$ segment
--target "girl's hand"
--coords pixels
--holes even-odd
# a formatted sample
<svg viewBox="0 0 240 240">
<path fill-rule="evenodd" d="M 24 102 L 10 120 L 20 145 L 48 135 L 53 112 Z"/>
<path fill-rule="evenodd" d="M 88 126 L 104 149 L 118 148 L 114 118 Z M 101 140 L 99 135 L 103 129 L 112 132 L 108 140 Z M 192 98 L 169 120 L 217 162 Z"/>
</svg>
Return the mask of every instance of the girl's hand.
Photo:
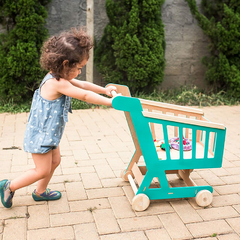
<svg viewBox="0 0 240 240">
<path fill-rule="evenodd" d="M 117 91 L 117 88 L 114 86 L 107 86 L 105 89 L 105 94 L 111 97 L 112 97 L 112 93 L 110 92 L 115 91 Z"/>
</svg>

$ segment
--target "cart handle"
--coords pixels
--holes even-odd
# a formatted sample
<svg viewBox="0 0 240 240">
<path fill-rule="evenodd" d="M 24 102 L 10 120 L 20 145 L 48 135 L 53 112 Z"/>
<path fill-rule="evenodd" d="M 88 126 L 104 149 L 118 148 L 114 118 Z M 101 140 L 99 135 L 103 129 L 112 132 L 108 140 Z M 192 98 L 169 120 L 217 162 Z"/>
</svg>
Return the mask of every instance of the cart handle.
<svg viewBox="0 0 240 240">
<path fill-rule="evenodd" d="M 206 127 L 220 129 L 225 130 L 225 126 L 222 124 L 211 122 L 204 121 L 193 119 L 180 117 L 163 114 L 154 112 L 149 112 L 143 111 L 143 116 L 149 118 L 157 119 L 169 121 L 181 123 L 194 125 Z"/>
<path fill-rule="evenodd" d="M 122 96 L 122 93 L 118 93 L 114 90 L 111 91 L 112 97 L 121 96 Z"/>
</svg>

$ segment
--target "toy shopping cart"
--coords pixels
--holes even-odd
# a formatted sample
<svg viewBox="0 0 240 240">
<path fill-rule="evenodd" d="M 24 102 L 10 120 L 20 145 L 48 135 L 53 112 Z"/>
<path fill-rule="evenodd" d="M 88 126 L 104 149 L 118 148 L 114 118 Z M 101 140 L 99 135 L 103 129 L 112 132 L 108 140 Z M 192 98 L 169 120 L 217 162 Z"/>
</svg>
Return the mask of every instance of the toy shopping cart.
<svg viewBox="0 0 240 240">
<path fill-rule="evenodd" d="M 210 186 L 197 186 L 195 182 L 191 179 L 190 174 L 194 169 L 215 168 L 220 168 L 222 165 L 226 128 L 221 124 L 211 122 L 204 117 L 202 110 L 193 108 L 135 98 L 131 97 L 128 87 L 114 84 L 109 84 L 117 87 L 117 92 L 123 94 L 114 98 L 112 104 L 115 109 L 124 111 L 133 141 L 136 149 L 128 166 L 122 173 L 122 177 L 125 181 L 129 181 L 134 192 L 135 196 L 132 201 L 132 208 L 136 211 L 143 211 L 147 209 L 151 200 L 162 199 L 185 198 L 196 197 L 196 203 L 200 206 L 204 207 L 211 204 L 213 188 Z M 168 178 L 173 175 L 168 174 L 176 174 L 182 181 L 183 186 L 173 186 L 171 181 Z M 188 146 L 186 146 L 186 140 L 188 140 Z M 159 147 L 156 143 L 160 145 L 165 147 Z"/>
</svg>

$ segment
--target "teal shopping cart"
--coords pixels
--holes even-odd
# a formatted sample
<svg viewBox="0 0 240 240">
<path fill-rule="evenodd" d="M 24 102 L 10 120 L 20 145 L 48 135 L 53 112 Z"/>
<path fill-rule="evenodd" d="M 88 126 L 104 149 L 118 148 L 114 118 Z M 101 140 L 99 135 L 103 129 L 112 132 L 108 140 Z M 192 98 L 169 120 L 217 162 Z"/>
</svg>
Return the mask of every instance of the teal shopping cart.
<svg viewBox="0 0 240 240">
<path fill-rule="evenodd" d="M 223 124 L 213 123 L 205 118 L 202 110 L 198 109 L 152 101 L 131 97 L 128 87 L 115 84 L 109 84 L 117 87 L 117 92 L 123 94 L 115 97 L 112 103 L 114 109 L 124 111 L 126 118 L 135 147 L 135 151 L 132 158 L 129 163 L 127 168 L 123 170 L 122 177 L 125 181 L 129 181 L 135 194 L 132 200 L 132 208 L 136 211 L 143 211 L 147 209 L 151 200 L 196 197 L 196 203 L 200 206 L 204 207 L 211 204 L 213 188 L 210 186 L 197 186 L 190 176 L 193 169 L 218 168 L 222 166 L 226 129 Z M 182 181 L 180 186 L 174 186 L 168 178 L 169 174 L 176 174 Z M 186 139 L 188 142 L 186 147 Z"/>
</svg>

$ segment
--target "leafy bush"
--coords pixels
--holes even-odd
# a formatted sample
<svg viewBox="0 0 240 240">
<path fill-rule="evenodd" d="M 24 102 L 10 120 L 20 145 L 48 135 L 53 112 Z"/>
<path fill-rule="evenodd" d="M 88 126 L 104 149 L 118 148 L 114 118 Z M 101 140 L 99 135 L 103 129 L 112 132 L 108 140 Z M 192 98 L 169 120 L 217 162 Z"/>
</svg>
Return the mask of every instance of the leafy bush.
<svg viewBox="0 0 240 240">
<path fill-rule="evenodd" d="M 106 9 L 109 20 L 109 22 L 104 30 L 104 33 L 102 38 L 95 50 L 95 60 L 98 71 L 101 73 L 105 82 L 110 82 L 128 85 L 132 92 L 143 91 L 147 92 L 160 84 L 163 80 L 165 63 L 164 54 L 165 45 L 164 28 L 161 18 L 161 6 L 165 0 L 106 0 Z"/>
<path fill-rule="evenodd" d="M 0 23 L 5 29 L 4 33 L 0 34 L 0 64 L 1 68 L 0 75 L 0 97 L 1 101 L 6 102 L 10 101 L 17 102 L 21 102 L 32 97 L 33 92 L 43 77 L 45 73 L 41 70 L 39 62 L 40 54 L 40 50 L 43 42 L 48 35 L 48 31 L 44 26 L 47 15 L 47 10 L 44 8 L 51 0 L 20 0 L 16 1 L 8 0 L 0 0 Z"/>
<path fill-rule="evenodd" d="M 210 57 L 204 57 L 202 61 L 207 66 L 206 79 L 217 87 L 217 89 L 223 89 L 240 99 L 240 0 L 202 0 L 201 4 L 203 9 L 204 15 L 200 13 L 195 0 L 186 0 L 192 13 L 197 19 L 200 26 L 204 32 L 211 40 L 209 48 L 211 54 Z"/>
</svg>

